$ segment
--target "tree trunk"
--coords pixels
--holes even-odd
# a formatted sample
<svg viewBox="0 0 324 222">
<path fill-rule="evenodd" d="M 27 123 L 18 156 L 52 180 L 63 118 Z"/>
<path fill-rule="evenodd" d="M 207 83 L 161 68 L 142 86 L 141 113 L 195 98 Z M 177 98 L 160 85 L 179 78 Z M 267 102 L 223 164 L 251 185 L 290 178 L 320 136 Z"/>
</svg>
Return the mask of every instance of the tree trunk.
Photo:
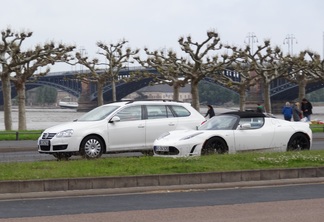
<svg viewBox="0 0 324 222">
<path fill-rule="evenodd" d="M 264 100 L 265 112 L 270 113 L 272 112 L 271 107 L 270 92 L 270 83 L 266 81 L 263 81 L 264 93 Z"/>
<path fill-rule="evenodd" d="M 240 102 L 240 111 L 244 111 L 245 110 L 246 102 L 246 89 L 244 85 L 243 84 L 240 88 L 239 92 Z"/>
<path fill-rule="evenodd" d="M 191 83 L 191 88 L 192 100 L 192 104 L 193 108 L 195 108 L 199 113 L 200 108 L 199 95 L 198 85 L 199 81 L 195 80 L 192 80 Z"/>
<path fill-rule="evenodd" d="M 12 130 L 12 118 L 11 113 L 12 109 L 11 98 L 11 86 L 10 82 L 9 75 L 5 74 L 2 73 L 1 77 L 2 85 L 3 96 L 4 116 L 5 130 L 10 131 L 8 130 Z"/>
<path fill-rule="evenodd" d="M 175 101 L 179 101 L 179 96 L 180 86 L 177 84 L 173 84 L 173 100 Z"/>
<path fill-rule="evenodd" d="M 97 89 L 98 87 L 97 92 L 97 96 L 98 106 L 100 106 L 104 104 L 103 101 L 103 85 L 99 80 L 97 83 Z"/>
<path fill-rule="evenodd" d="M 305 98 L 306 93 L 306 89 L 307 81 L 306 80 L 302 80 L 298 82 L 299 91 L 298 94 L 298 99 L 300 103 L 304 97 Z"/>
<path fill-rule="evenodd" d="M 26 115 L 25 98 L 26 100 L 25 91 L 25 84 L 23 83 L 15 83 L 16 88 L 18 96 L 18 130 L 27 130 L 26 121 Z"/>
<path fill-rule="evenodd" d="M 116 102 L 117 101 L 116 92 L 116 84 L 114 78 L 112 78 L 112 84 L 111 82 L 112 92 L 112 96 L 113 102 Z"/>
</svg>

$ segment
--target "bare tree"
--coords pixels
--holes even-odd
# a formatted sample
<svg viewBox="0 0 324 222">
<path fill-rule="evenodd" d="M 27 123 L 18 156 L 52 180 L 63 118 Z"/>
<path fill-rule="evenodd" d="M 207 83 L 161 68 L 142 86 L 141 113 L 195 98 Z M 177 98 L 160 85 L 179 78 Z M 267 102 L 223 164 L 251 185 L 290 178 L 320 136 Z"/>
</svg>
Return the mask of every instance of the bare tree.
<svg viewBox="0 0 324 222">
<path fill-rule="evenodd" d="M 1 77 L 4 107 L 4 116 L 5 130 L 12 130 L 12 119 L 11 112 L 12 108 L 11 99 L 11 90 L 10 75 L 13 68 L 17 65 L 12 58 L 14 53 L 16 53 L 15 50 L 19 50 L 24 40 L 32 36 L 32 32 L 23 32 L 17 33 L 13 32 L 9 27 L 1 32 L 0 53 L 1 68 L 0 73 Z"/>
<path fill-rule="evenodd" d="M 305 98 L 306 92 L 306 88 L 307 84 L 317 82 L 324 82 L 324 62 L 320 60 L 320 56 L 316 53 L 314 53 L 308 50 L 305 50 L 300 52 L 298 56 L 292 57 L 288 56 L 282 60 L 289 64 L 289 72 L 283 76 L 289 81 L 298 84 L 298 100 L 300 101 Z"/>
<path fill-rule="evenodd" d="M 111 44 L 108 46 L 101 42 L 97 42 L 97 46 L 104 51 L 97 52 L 98 54 L 104 56 L 107 62 L 99 62 L 99 59 L 95 58 L 91 60 L 86 56 L 84 56 L 79 52 L 76 53 L 75 57 L 78 63 L 85 66 L 90 72 L 90 76 L 86 73 L 81 73 L 76 76 L 83 81 L 88 82 L 95 82 L 97 85 L 97 102 L 99 106 L 104 104 L 103 95 L 103 90 L 105 85 L 110 81 L 112 85 L 113 97 L 113 101 L 116 101 L 116 86 L 115 84 L 118 80 L 118 76 L 121 69 L 126 67 L 126 63 L 129 63 L 130 56 L 135 55 L 139 52 L 139 49 L 133 51 L 129 48 L 126 48 L 124 53 L 123 48 L 127 41 L 123 40 L 116 44 Z"/>
<path fill-rule="evenodd" d="M 283 75 L 283 71 L 282 66 L 283 67 L 281 63 L 282 53 L 279 47 L 272 48 L 270 45 L 270 40 L 265 40 L 262 45 L 258 46 L 256 51 L 253 54 L 247 47 L 245 51 L 246 59 L 251 62 L 251 68 L 257 75 L 260 78 L 263 89 L 264 99 L 265 111 L 271 113 L 270 86 L 271 81 Z"/>
<path fill-rule="evenodd" d="M 11 67 L 11 71 L 15 74 L 10 76 L 10 80 L 14 83 L 18 96 L 18 115 L 19 119 L 18 126 L 18 130 L 27 130 L 25 108 L 25 84 L 32 76 L 36 79 L 38 77 L 46 75 L 50 70 L 49 66 L 44 72 L 39 72 L 39 68 L 46 66 L 50 64 L 52 65 L 60 61 L 66 61 L 70 57 L 66 54 L 71 51 L 76 47 L 72 46 L 66 46 L 62 44 L 55 45 L 55 43 L 51 42 L 42 46 L 38 45 L 33 49 L 23 52 L 21 51 L 20 47 L 16 46 L 12 51 L 12 60 L 16 66 Z"/>
<path fill-rule="evenodd" d="M 140 63 L 144 67 L 149 68 L 153 68 L 157 70 L 158 74 L 150 74 L 142 71 L 143 78 L 153 78 L 153 82 L 161 83 L 166 84 L 173 87 L 173 100 L 178 101 L 179 97 L 180 87 L 184 87 L 188 82 L 188 76 L 183 75 L 182 71 L 180 69 L 181 63 L 181 59 L 177 58 L 177 54 L 170 49 L 166 55 L 163 50 L 158 51 L 158 50 L 151 52 L 146 48 L 144 49 L 148 57 L 146 60 L 141 60 L 138 56 L 133 58 Z M 136 73 L 137 77 L 142 74 Z"/>
<path fill-rule="evenodd" d="M 112 87 L 112 95 L 113 101 L 116 101 L 116 84 L 119 80 L 119 73 L 122 68 L 127 68 L 127 66 L 131 61 L 130 62 L 131 56 L 132 56 L 136 55 L 139 51 L 139 49 L 132 50 L 130 47 L 126 47 L 124 51 L 125 44 L 129 42 L 125 40 L 123 40 L 115 44 L 111 44 L 107 45 L 102 42 L 101 41 L 97 42 L 97 46 L 102 50 L 98 53 L 106 58 L 106 62 L 100 64 L 106 66 L 104 67 L 108 67 L 105 70 L 105 75 L 109 77 L 111 81 Z"/>
<path fill-rule="evenodd" d="M 91 82 L 95 82 L 97 85 L 97 105 L 100 106 L 104 104 L 103 99 L 103 88 L 104 86 L 107 82 L 109 78 L 103 71 L 98 68 L 99 64 L 99 60 L 97 58 L 91 59 L 85 56 L 83 57 L 81 53 L 77 52 L 75 56 L 76 60 L 77 58 L 77 63 L 78 63 L 85 66 L 89 70 L 90 74 L 90 77 L 88 73 L 79 73 L 77 76 L 78 79 L 82 79 L 80 80 L 88 84 Z"/>
<path fill-rule="evenodd" d="M 181 64 L 180 69 L 184 75 L 188 78 L 191 84 L 192 105 L 195 109 L 199 111 L 199 107 L 200 103 L 199 100 L 198 83 L 204 78 L 211 73 L 215 73 L 217 71 L 223 71 L 223 70 L 228 62 L 227 60 L 228 56 L 224 55 L 220 58 L 216 55 L 212 55 L 211 59 L 208 54 L 209 53 L 214 52 L 221 49 L 222 47 L 218 33 L 212 31 L 208 31 L 206 39 L 200 43 L 194 42 L 190 36 L 185 38 L 181 37 L 178 41 L 181 47 L 181 50 L 188 54 L 189 58 L 187 59 L 182 57 L 180 64 Z"/>
</svg>

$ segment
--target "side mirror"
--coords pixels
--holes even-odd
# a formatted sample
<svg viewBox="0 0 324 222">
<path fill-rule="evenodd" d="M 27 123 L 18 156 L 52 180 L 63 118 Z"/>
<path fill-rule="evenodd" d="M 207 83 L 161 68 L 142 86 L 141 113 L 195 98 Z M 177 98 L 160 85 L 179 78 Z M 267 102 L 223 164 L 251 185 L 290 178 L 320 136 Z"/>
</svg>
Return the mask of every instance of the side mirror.
<svg viewBox="0 0 324 222">
<path fill-rule="evenodd" d="M 115 116 L 111 118 L 109 122 L 110 123 L 119 122 L 120 121 L 120 117 L 116 116 Z"/>
</svg>

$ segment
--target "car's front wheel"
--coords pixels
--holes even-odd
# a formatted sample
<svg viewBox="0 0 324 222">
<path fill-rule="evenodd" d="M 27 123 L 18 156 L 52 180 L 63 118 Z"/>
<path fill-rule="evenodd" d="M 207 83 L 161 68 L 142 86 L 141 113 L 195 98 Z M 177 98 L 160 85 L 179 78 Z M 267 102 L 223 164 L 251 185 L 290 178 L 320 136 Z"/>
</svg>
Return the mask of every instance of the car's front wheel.
<svg viewBox="0 0 324 222">
<path fill-rule="evenodd" d="M 310 142 L 309 137 L 302 133 L 295 133 L 290 139 L 287 146 L 287 151 L 292 151 L 309 150 L 310 148 Z"/>
<path fill-rule="evenodd" d="M 216 137 L 215 138 L 211 138 L 205 142 L 205 143 L 201 151 L 201 155 L 219 154 L 229 153 L 228 152 L 228 148 L 227 144 L 222 138 Z"/>
<path fill-rule="evenodd" d="M 103 154 L 104 146 L 104 145 L 101 138 L 97 136 L 88 136 L 82 141 L 80 149 L 81 153 L 81 154 L 84 158 L 91 159 L 99 158 Z"/>
</svg>

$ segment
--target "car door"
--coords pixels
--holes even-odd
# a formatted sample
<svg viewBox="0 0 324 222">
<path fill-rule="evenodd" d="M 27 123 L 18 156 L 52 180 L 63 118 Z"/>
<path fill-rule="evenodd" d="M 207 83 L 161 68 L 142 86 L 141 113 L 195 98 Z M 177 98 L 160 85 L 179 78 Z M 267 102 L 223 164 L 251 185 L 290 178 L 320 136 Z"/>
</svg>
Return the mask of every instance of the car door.
<svg viewBox="0 0 324 222">
<path fill-rule="evenodd" d="M 273 147 L 273 140 L 275 129 L 272 123 L 265 121 L 265 118 L 261 117 L 254 117 L 252 118 L 241 118 L 238 129 L 234 131 L 235 141 L 235 145 L 236 151 L 257 150 L 263 149 L 267 149 Z M 240 125 L 244 126 L 244 124 L 250 124 L 250 127 L 243 128 L 239 129 Z"/>
<path fill-rule="evenodd" d="M 117 112 L 114 116 L 118 116 L 121 120 L 119 121 L 108 123 L 108 136 L 109 140 L 108 149 L 111 150 L 125 151 L 129 150 L 140 149 L 145 146 L 145 121 L 142 117 L 143 112 L 142 111 L 142 105 L 133 105 L 125 108 Z"/>
<path fill-rule="evenodd" d="M 146 114 L 147 112 L 146 121 L 146 146 L 148 147 L 152 147 L 153 145 L 154 140 L 159 137 L 162 133 L 167 132 L 173 130 L 175 130 L 177 126 L 178 118 L 174 117 L 169 107 L 165 105 L 146 105 Z"/>
</svg>

